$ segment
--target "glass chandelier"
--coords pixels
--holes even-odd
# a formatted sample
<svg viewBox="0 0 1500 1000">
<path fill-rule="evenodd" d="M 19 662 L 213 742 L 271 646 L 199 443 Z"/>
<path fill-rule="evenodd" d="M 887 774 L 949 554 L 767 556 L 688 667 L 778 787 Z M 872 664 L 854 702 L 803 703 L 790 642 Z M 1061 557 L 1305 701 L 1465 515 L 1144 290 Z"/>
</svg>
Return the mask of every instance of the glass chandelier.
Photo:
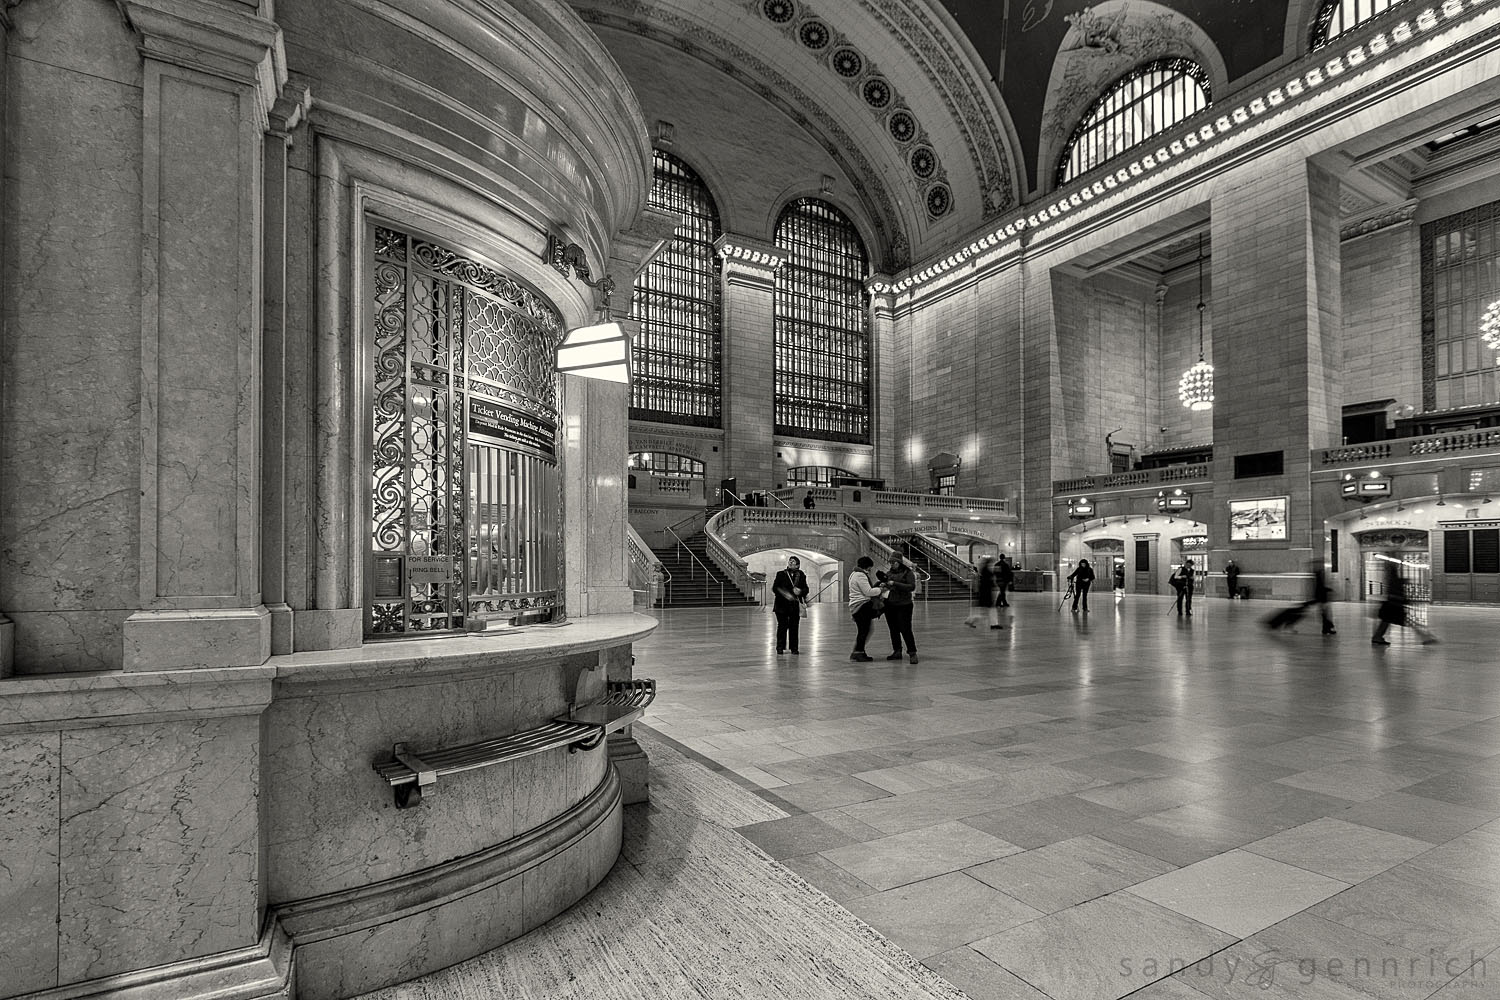
<svg viewBox="0 0 1500 1000">
<path fill-rule="evenodd" d="M 1199 298 L 1197 302 L 1199 334 L 1199 360 L 1183 374 L 1179 381 L 1179 398 L 1183 406 L 1194 411 L 1211 410 L 1214 400 L 1214 368 L 1204 360 L 1203 316 L 1206 306 L 1203 297 L 1203 235 L 1199 233 L 1198 272 Z"/>
<path fill-rule="evenodd" d="M 1492 350 L 1500 351 L 1500 300 L 1496 300 L 1489 305 L 1481 320 L 1481 335 L 1484 345 Z"/>
</svg>

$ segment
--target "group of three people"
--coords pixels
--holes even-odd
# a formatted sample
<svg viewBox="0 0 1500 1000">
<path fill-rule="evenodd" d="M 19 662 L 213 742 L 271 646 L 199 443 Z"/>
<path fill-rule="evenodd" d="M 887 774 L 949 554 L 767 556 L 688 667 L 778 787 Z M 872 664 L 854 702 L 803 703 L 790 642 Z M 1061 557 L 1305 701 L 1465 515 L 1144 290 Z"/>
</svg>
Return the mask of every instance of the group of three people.
<svg viewBox="0 0 1500 1000">
<path fill-rule="evenodd" d="M 875 572 L 873 558 L 861 556 L 848 579 L 849 609 L 857 630 L 855 644 L 850 660 L 866 663 L 874 659 L 866 653 L 865 646 L 875 618 L 885 615 L 894 652 L 886 659 L 899 661 L 905 655 L 913 665 L 919 662 L 916 643 L 912 630 L 913 597 L 917 584 L 915 574 L 899 553 L 892 553 L 887 571 Z M 776 637 L 776 654 L 799 654 L 800 620 L 810 599 L 808 582 L 796 556 L 788 558 L 787 566 L 776 574 L 772 586 L 774 597 L 773 608 L 777 622 Z"/>
</svg>

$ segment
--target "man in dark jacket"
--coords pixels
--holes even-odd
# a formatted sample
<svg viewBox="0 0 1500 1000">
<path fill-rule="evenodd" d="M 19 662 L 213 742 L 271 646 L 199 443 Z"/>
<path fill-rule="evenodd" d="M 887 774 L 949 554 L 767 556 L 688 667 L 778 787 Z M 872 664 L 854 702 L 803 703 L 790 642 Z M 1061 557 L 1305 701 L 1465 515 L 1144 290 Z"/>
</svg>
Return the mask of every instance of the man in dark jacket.
<svg viewBox="0 0 1500 1000">
<path fill-rule="evenodd" d="M 1014 579 L 1014 568 L 1006 555 L 1002 553 L 998 559 L 994 569 L 996 590 L 995 597 L 995 607 L 1010 607 L 1006 594 L 1007 595 L 1013 585 Z"/>
</svg>

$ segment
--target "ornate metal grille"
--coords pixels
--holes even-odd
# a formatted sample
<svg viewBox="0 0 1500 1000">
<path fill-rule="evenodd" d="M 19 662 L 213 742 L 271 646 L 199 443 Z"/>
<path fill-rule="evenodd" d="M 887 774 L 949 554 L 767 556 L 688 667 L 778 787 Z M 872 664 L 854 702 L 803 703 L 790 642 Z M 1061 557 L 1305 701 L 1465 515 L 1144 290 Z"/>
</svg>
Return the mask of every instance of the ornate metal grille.
<svg viewBox="0 0 1500 1000">
<path fill-rule="evenodd" d="M 1207 74 L 1197 63 L 1187 59 L 1173 58 L 1149 62 L 1136 68 L 1112 85 L 1095 102 L 1075 129 L 1063 151 L 1057 171 L 1057 185 L 1065 184 L 1162 132 L 1209 106 L 1211 102 L 1211 86 Z"/>
<path fill-rule="evenodd" d="M 1421 255 L 1423 409 L 1428 411 L 1499 402 L 1496 353 L 1487 349 L 1481 340 L 1481 318 L 1491 303 L 1500 300 L 1500 202 L 1493 202 L 1422 225 Z"/>
<path fill-rule="evenodd" d="M 653 183 L 647 200 L 651 206 L 679 214 L 682 218 L 668 247 L 656 257 L 636 281 L 632 295 L 630 316 L 641 324 L 632 349 L 632 418 L 720 427 L 721 301 L 720 281 L 722 266 L 713 246 L 721 232 L 717 208 L 705 184 L 691 168 L 672 155 L 659 150 L 654 153 Z"/>
<path fill-rule="evenodd" d="M 1312 25 L 1309 42 L 1311 51 L 1320 48 L 1338 36 L 1400 4 L 1406 0 L 1327 0 L 1320 9 Z"/>
<path fill-rule="evenodd" d="M 629 471 L 637 472 L 656 477 L 700 479 L 705 478 L 705 463 L 687 456 L 661 452 L 638 452 L 629 454 L 627 466 Z"/>
<path fill-rule="evenodd" d="M 855 474 L 841 468 L 826 466 L 802 466 L 787 469 L 786 487 L 831 487 L 836 478 L 856 478 Z"/>
<path fill-rule="evenodd" d="M 774 297 L 774 389 L 775 433 L 866 444 L 869 440 L 871 350 L 867 294 L 864 287 L 868 258 L 856 228 L 835 207 L 812 198 L 794 201 L 783 212 L 776 227 L 775 244 L 790 255 L 777 273 Z"/>
<path fill-rule="evenodd" d="M 560 483 L 556 465 L 557 399 L 553 355 L 561 334 L 559 317 L 548 303 L 512 279 L 429 240 L 377 226 L 373 228 L 373 315 L 369 378 L 372 455 L 370 506 L 371 540 L 365 566 L 365 632 L 374 638 L 459 631 L 474 616 L 560 608 Z"/>
</svg>

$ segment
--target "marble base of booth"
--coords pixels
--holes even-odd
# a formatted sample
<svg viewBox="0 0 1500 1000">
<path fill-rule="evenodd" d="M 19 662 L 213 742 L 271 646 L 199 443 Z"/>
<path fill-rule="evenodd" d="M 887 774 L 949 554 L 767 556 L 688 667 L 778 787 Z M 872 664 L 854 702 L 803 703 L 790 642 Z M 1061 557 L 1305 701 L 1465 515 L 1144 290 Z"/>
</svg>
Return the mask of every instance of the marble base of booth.
<svg viewBox="0 0 1500 1000">
<path fill-rule="evenodd" d="M 296 944 L 298 1000 L 334 1000 L 411 979 L 486 952 L 537 927 L 574 904 L 603 880 L 618 858 L 622 833 L 621 783 L 615 768 L 607 769 L 605 780 L 577 806 L 542 826 L 486 850 L 411 874 L 354 889 L 279 905 L 273 912 Z"/>
<path fill-rule="evenodd" d="M 607 744 L 610 761 L 618 772 L 622 788 L 622 801 L 627 805 L 649 802 L 649 761 L 644 751 L 628 731 L 609 735 Z"/>
<path fill-rule="evenodd" d="M 269 920 L 258 942 L 248 948 L 208 955 L 180 962 L 84 981 L 18 996 L 15 1000 L 212 1000 L 291 1000 L 297 993 L 291 937 L 273 920 Z"/>
</svg>

